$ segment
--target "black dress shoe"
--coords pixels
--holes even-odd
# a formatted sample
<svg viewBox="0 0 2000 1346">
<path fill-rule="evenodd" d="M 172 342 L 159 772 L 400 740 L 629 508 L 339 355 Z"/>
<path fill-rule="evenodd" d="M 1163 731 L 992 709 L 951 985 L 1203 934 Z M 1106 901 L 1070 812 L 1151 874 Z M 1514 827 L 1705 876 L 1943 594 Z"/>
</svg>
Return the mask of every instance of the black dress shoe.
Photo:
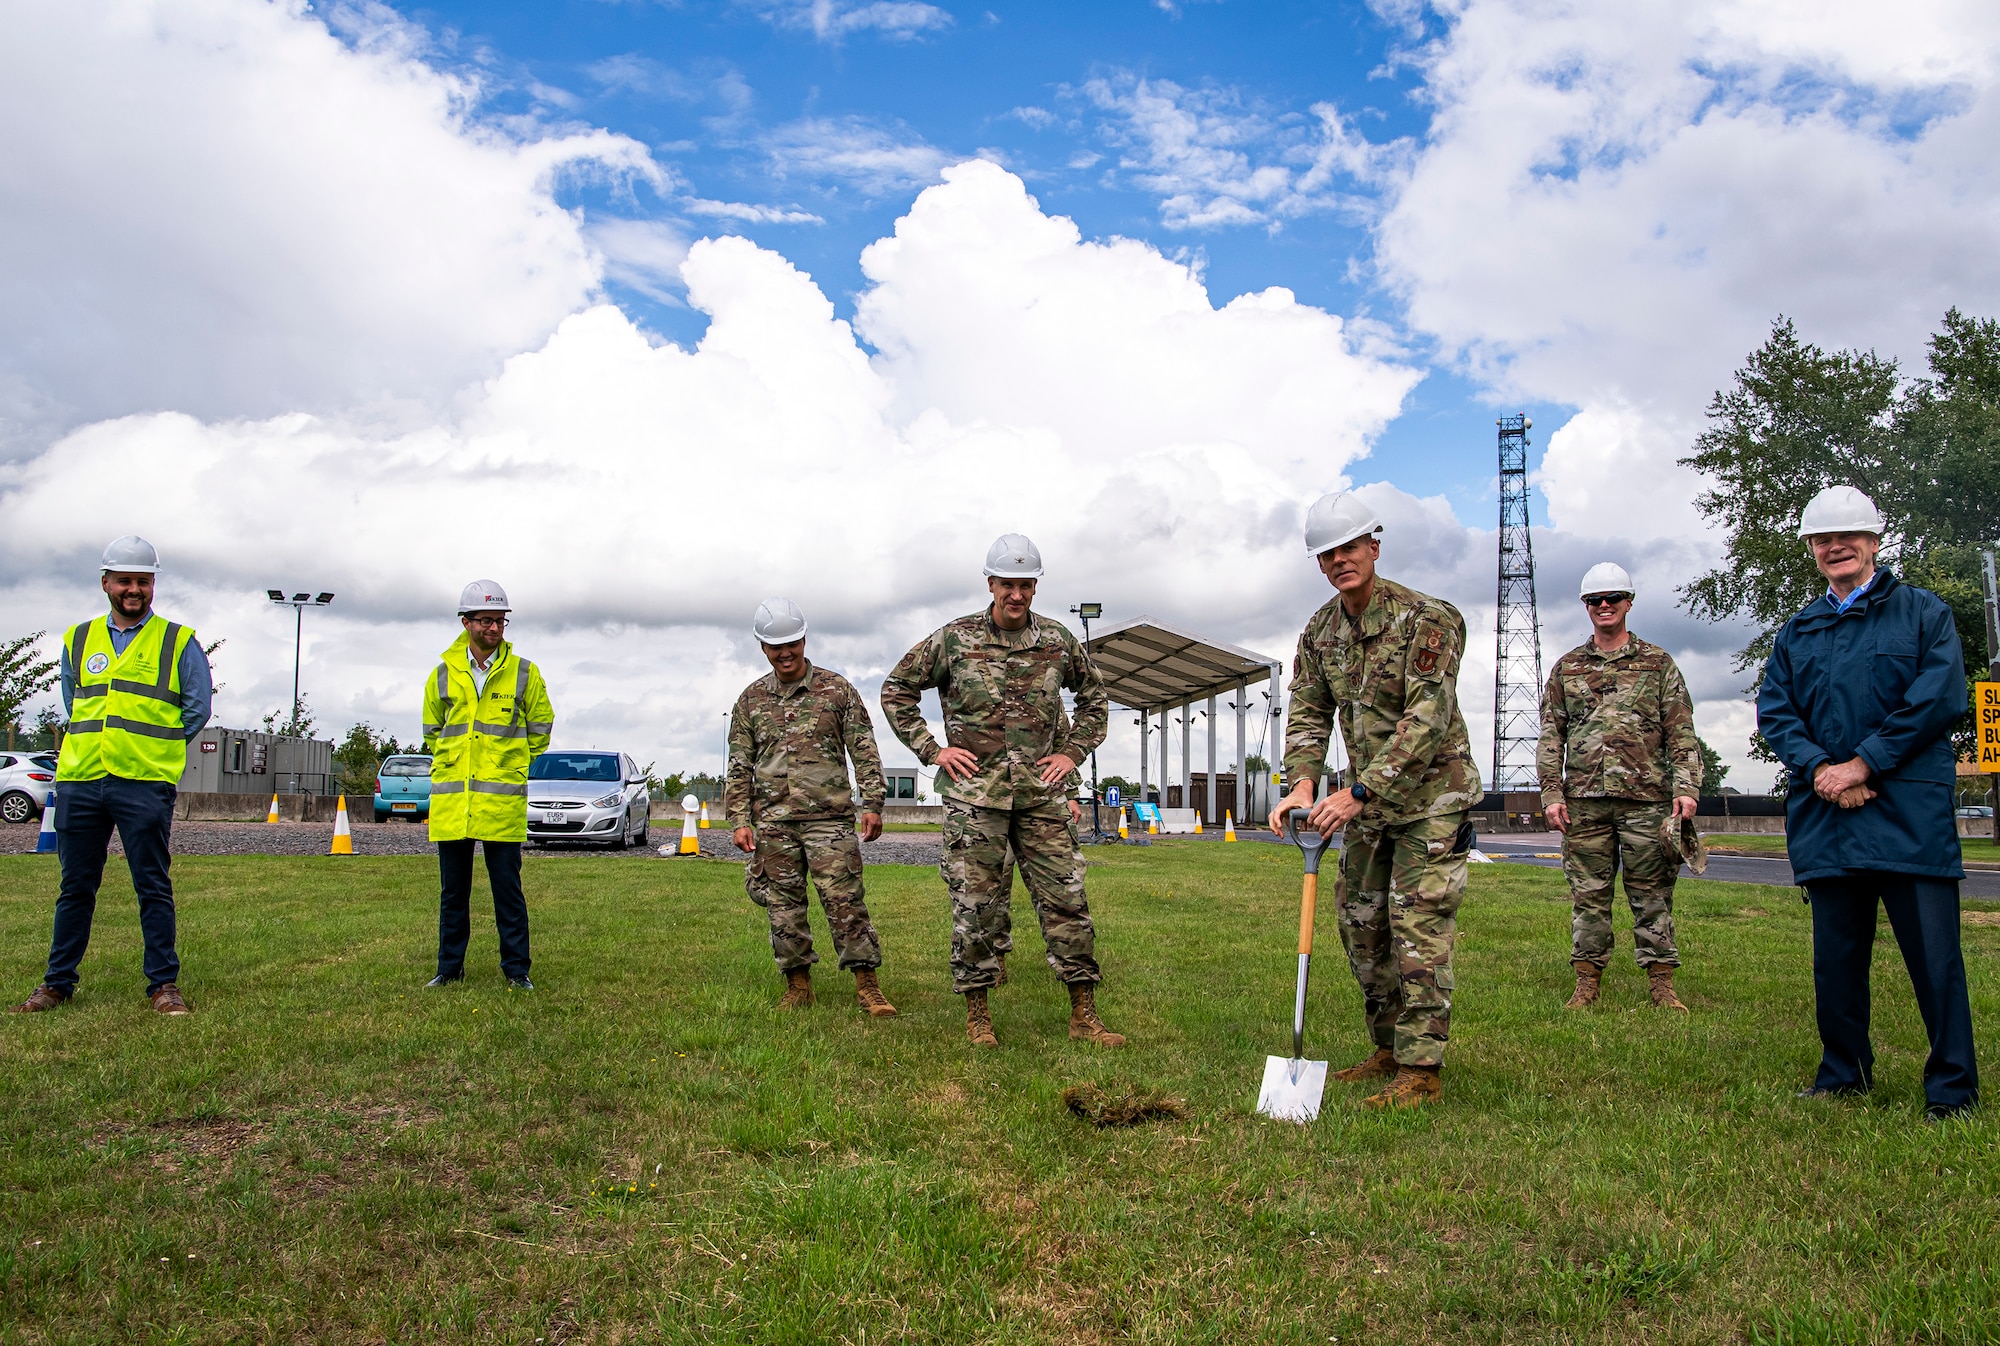
<svg viewBox="0 0 2000 1346">
<path fill-rule="evenodd" d="M 1797 1092 L 1794 1096 L 1799 1099 L 1809 1099 L 1839 1097 L 1861 1097 L 1866 1091 L 1861 1089 L 1845 1087 L 1839 1088 L 1825 1087 L 1814 1085 Z"/>
<path fill-rule="evenodd" d="M 1971 1103 L 1952 1105 L 1931 1104 L 1926 1107 L 1925 1120 L 1931 1123 L 1940 1123 L 1969 1116 L 1972 1112 L 1975 1104 Z"/>
<path fill-rule="evenodd" d="M 528 977 L 510 978 L 507 983 L 510 990 L 523 991 L 534 991 L 535 987 Z"/>
<path fill-rule="evenodd" d="M 425 989 L 438 989 L 443 988 L 463 980 L 463 975 L 449 976 L 439 974 L 426 984 Z"/>
</svg>

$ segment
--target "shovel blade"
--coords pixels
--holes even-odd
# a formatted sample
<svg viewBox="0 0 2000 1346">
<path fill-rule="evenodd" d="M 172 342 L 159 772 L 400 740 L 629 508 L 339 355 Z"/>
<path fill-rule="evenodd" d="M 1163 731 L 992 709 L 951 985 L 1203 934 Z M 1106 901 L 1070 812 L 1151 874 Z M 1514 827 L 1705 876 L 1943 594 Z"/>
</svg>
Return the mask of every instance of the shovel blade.
<svg viewBox="0 0 2000 1346">
<path fill-rule="evenodd" d="M 1328 1062 L 1268 1056 L 1256 1111 L 1277 1120 L 1290 1121 L 1303 1125 L 1316 1119 L 1321 1104 L 1328 1067 Z"/>
</svg>

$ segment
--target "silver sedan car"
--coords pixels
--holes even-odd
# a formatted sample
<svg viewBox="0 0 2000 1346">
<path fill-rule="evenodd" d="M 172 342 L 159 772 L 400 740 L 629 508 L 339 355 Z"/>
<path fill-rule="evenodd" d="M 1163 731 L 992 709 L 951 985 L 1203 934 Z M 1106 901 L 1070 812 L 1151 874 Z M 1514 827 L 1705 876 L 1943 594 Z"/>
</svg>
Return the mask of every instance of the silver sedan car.
<svg viewBox="0 0 2000 1346">
<path fill-rule="evenodd" d="M 0 752 L 0 820 L 9 823 L 24 823 L 38 820 L 54 785 L 57 757 L 53 752 Z"/>
<path fill-rule="evenodd" d="M 599 750 L 551 751 L 538 755 L 529 766 L 527 832 L 529 843 L 566 843 L 622 849 L 647 843 L 650 824 L 650 796 L 644 774 L 627 754 Z"/>
</svg>

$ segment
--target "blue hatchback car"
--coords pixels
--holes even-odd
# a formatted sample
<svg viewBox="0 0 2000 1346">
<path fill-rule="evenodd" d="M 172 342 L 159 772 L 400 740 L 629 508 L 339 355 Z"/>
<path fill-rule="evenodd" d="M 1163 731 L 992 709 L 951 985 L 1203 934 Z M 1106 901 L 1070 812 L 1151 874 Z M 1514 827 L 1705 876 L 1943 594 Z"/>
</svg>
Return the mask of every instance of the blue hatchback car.
<svg viewBox="0 0 2000 1346">
<path fill-rule="evenodd" d="M 378 769 L 377 785 L 373 804 L 375 821 L 381 824 L 394 817 L 427 821 L 430 807 L 432 757 L 425 755 L 393 755 L 384 759 Z"/>
</svg>

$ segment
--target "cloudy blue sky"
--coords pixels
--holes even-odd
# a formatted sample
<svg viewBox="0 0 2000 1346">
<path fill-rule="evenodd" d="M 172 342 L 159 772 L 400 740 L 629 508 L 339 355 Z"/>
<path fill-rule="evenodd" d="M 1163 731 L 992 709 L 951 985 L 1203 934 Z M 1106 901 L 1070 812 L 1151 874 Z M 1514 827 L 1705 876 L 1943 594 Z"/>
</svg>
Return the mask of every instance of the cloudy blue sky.
<svg viewBox="0 0 2000 1346">
<path fill-rule="evenodd" d="M 248 724 L 289 697 L 290 625 L 260 598 L 269 586 L 339 592 L 308 634 L 305 683 L 323 724 L 415 729 L 420 677 L 453 632 L 452 598 L 471 577 L 499 578 L 517 598 L 520 644 L 548 670 L 567 743 L 613 745 L 673 768 L 719 766 L 722 712 L 760 663 L 745 626 L 760 597 L 787 592 L 813 617 L 817 653 L 871 690 L 903 648 L 980 599 L 978 560 L 994 534 L 1028 531 L 1050 557 L 1045 609 L 1092 598 L 1281 656 L 1325 590 L 1297 542 L 1303 507 L 1322 490 L 1359 485 L 1386 519 L 1385 570 L 1460 604 L 1472 633 L 1463 698 L 1477 741 L 1490 731 L 1495 414 L 1530 412 L 1549 657 L 1582 637 L 1575 582 L 1592 561 L 1619 559 L 1640 577 L 1636 626 L 1682 658 L 1706 733 L 1753 787 L 1736 632 L 1689 622 L 1672 593 L 1718 555 L 1679 467 L 1709 398 L 1782 313 L 1821 344 L 1871 346 L 1913 364 L 1945 308 L 2000 312 L 2000 8 L 1974 0 L 1414 0 L 963 5 L 912 0 L 705 0 L 391 6 L 294 0 L 0 0 L 0 623 L 7 632 L 59 627 L 94 609 L 94 557 L 108 536 L 140 530 L 167 553 L 162 605 L 221 639 L 222 719 Z M 1121 720 L 1105 768 L 1130 771 L 1131 728 Z"/>
</svg>

